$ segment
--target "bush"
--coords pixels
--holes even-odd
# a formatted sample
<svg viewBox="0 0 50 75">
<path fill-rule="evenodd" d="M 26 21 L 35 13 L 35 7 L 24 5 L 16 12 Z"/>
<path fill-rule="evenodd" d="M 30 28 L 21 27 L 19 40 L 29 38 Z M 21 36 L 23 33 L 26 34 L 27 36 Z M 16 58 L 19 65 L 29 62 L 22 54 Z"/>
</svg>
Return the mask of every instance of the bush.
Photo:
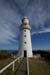
<svg viewBox="0 0 50 75">
<path fill-rule="evenodd" d="M 10 53 L 4 52 L 0 52 L 0 59 L 5 59 L 10 57 L 12 55 Z"/>
</svg>

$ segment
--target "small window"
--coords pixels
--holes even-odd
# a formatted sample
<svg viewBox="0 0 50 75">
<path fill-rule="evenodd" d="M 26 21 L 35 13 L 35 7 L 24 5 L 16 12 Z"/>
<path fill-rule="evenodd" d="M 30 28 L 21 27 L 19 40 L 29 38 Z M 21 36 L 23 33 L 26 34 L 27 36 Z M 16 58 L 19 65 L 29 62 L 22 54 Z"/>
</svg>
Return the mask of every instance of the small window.
<svg viewBox="0 0 50 75">
<path fill-rule="evenodd" d="M 26 35 L 23 36 L 26 37 Z"/>
<path fill-rule="evenodd" d="M 25 30 L 24 30 L 25 32 L 27 31 Z"/>
<path fill-rule="evenodd" d="M 27 23 L 23 24 L 26 25 L 27 25 Z"/>
<path fill-rule="evenodd" d="M 25 42 L 24 42 L 25 44 L 27 43 Z"/>
</svg>

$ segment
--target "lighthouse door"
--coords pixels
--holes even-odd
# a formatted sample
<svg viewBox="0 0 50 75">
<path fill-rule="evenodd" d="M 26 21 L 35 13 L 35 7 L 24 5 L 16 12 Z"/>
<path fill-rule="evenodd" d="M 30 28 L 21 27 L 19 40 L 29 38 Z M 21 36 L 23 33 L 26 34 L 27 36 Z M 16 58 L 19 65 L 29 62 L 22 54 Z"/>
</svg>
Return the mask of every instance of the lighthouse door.
<svg viewBox="0 0 50 75">
<path fill-rule="evenodd" d="M 27 52 L 28 51 L 24 50 L 24 57 L 27 57 Z"/>
</svg>

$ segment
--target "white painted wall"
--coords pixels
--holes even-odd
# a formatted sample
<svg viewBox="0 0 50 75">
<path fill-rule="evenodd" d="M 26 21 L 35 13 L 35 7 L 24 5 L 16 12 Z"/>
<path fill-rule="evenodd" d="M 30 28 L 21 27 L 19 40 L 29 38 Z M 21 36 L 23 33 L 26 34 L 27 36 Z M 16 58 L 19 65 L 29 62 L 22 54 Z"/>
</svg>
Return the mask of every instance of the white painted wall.
<svg viewBox="0 0 50 75">
<path fill-rule="evenodd" d="M 20 39 L 21 37 L 20 42 L 20 46 L 19 51 L 20 49 L 20 56 L 21 54 L 23 58 L 24 55 L 24 50 L 28 51 L 27 52 L 27 57 L 32 57 L 32 46 L 31 41 L 30 30 L 29 29 L 23 29 L 21 32 L 21 36 Z M 26 35 L 26 37 L 23 36 Z M 25 41 L 26 43 L 27 44 L 24 43 Z M 26 30 L 26 32 L 24 31 Z"/>
<path fill-rule="evenodd" d="M 26 18 L 23 19 L 20 29 L 21 28 L 20 40 L 19 49 L 19 56 L 20 54 L 23 58 L 24 56 L 24 50 L 28 51 L 27 52 L 27 57 L 32 57 L 32 50 L 31 37 L 30 32 L 31 28 L 29 24 L 29 20 Z M 23 36 L 26 35 L 26 37 Z M 26 43 L 27 44 L 24 43 L 25 41 Z M 26 29 L 26 33 L 25 31 Z M 26 25 L 25 26 L 25 24 L 26 24 Z"/>
</svg>

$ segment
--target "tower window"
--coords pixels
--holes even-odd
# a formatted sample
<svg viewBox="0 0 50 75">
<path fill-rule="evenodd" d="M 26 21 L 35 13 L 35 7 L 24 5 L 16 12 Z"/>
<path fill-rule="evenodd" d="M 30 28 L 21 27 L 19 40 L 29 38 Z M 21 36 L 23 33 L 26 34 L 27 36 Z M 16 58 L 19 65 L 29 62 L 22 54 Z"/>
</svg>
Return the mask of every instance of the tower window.
<svg viewBox="0 0 50 75">
<path fill-rule="evenodd" d="M 26 25 L 27 25 L 27 23 L 23 24 Z"/>
<path fill-rule="evenodd" d="M 26 35 L 23 36 L 26 37 Z"/>
<path fill-rule="evenodd" d="M 27 43 L 25 42 L 24 42 L 25 44 Z"/>
<path fill-rule="evenodd" d="M 27 31 L 25 30 L 24 30 L 25 32 Z"/>
</svg>

